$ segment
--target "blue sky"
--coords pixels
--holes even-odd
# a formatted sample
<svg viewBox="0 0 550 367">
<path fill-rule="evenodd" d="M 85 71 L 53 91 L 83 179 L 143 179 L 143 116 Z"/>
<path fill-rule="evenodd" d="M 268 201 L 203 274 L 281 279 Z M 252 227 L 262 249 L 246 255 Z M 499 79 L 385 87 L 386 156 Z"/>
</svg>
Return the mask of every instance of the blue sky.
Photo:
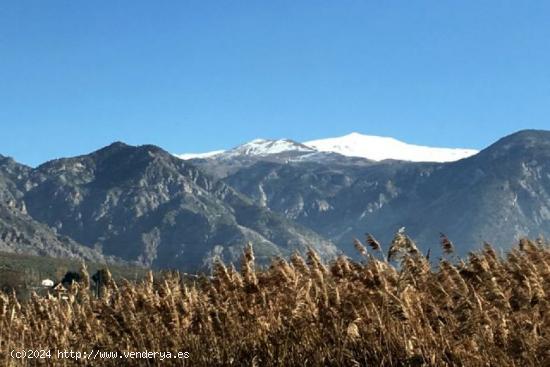
<svg viewBox="0 0 550 367">
<path fill-rule="evenodd" d="M 395 137 L 411 143 L 442 146 L 482 148 L 503 135 L 525 128 L 550 129 L 550 2 L 544 1 L 305 1 L 100 1 L 0 0 L 0 126 L 2 133 L 0 152 L 32 166 L 52 158 L 89 152 L 118 139 L 133 144 L 154 143 L 176 153 L 205 151 L 228 147 L 259 137 L 304 140 L 341 135 L 354 131 Z"/>
</svg>

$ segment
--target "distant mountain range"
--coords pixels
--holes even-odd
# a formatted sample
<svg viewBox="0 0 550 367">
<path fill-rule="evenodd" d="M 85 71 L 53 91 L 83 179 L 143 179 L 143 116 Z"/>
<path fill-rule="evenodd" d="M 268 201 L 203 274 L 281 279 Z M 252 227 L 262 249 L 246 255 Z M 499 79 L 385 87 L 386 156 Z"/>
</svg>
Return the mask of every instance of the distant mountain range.
<svg viewBox="0 0 550 367">
<path fill-rule="evenodd" d="M 473 150 L 417 147 L 391 139 L 352 134 L 342 138 L 302 143 L 286 140 L 256 140 L 230 150 L 204 155 L 184 155 L 182 160 L 156 146 L 146 145 L 137 147 L 116 143 L 87 155 L 50 161 L 36 168 L 24 166 L 9 158 L 0 156 L 0 250 L 57 256 L 69 256 L 104 261 L 127 261 L 160 268 L 177 268 L 189 271 L 208 268 L 216 257 L 236 262 L 246 242 L 254 243 L 258 260 L 266 264 L 272 256 L 287 256 L 294 251 L 304 251 L 310 245 L 327 259 L 341 252 L 354 256 L 351 241 L 369 231 L 385 244 L 401 226 L 426 251 L 429 247 L 437 257 L 439 232 L 444 232 L 452 239 L 460 255 L 478 247 L 485 241 L 506 248 L 523 236 L 537 237 L 550 235 L 550 131 L 525 130 L 506 137 L 478 153 Z"/>
</svg>

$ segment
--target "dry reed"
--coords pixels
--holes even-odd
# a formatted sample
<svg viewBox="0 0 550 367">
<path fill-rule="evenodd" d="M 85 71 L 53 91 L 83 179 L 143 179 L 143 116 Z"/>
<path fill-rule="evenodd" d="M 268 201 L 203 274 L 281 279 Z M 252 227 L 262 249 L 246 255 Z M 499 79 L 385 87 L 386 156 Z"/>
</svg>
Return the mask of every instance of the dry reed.
<svg viewBox="0 0 550 367">
<path fill-rule="evenodd" d="M 133 365 L 247 366 L 550 366 L 550 250 L 546 244 L 523 240 L 503 258 L 490 246 L 455 263 L 445 258 L 433 267 L 403 232 L 398 232 L 390 248 L 388 258 L 392 263 L 368 254 L 366 248 L 356 239 L 355 244 L 365 261 L 356 262 L 341 256 L 330 264 L 323 264 L 313 250 L 308 251 L 305 259 L 295 253 L 289 262 L 278 257 L 266 270 L 255 269 L 252 246 L 245 248 L 240 272 L 221 263 L 217 263 L 212 277 L 203 277 L 191 283 L 175 272 L 155 278 L 151 274 L 141 283 L 124 282 L 117 284 L 111 280 L 100 298 L 96 298 L 87 289 L 89 282 L 86 269 L 81 269 L 85 282 L 71 287 L 67 299 L 34 296 L 29 302 L 20 303 L 14 295 L 0 294 L 0 366 L 40 365 L 39 360 L 12 360 L 8 352 L 14 349 L 40 349 L 49 348 L 83 351 L 94 349 L 109 351 L 186 351 L 191 354 L 189 360 L 105 360 L 85 361 L 83 365 L 102 366 Z M 44 365 L 75 365 L 83 363 L 70 360 L 49 360 Z M 442 236 L 442 249 L 449 254 L 453 246 L 446 236 Z M 377 252 L 382 246 L 370 235 L 366 242 Z"/>
</svg>

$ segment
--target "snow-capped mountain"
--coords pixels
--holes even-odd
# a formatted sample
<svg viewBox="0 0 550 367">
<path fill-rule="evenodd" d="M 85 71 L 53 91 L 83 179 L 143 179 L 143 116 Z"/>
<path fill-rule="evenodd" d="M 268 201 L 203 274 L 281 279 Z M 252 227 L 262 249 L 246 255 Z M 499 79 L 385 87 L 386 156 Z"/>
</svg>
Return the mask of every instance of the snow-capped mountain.
<svg viewBox="0 0 550 367">
<path fill-rule="evenodd" d="M 266 139 L 256 139 L 226 151 L 221 150 L 203 153 L 191 153 L 176 155 L 182 159 L 194 159 L 217 158 L 231 158 L 239 156 L 256 156 L 260 157 L 278 154 L 287 152 L 310 153 L 318 152 L 315 149 L 294 141 L 287 139 L 270 140 Z"/>
<path fill-rule="evenodd" d="M 231 156 L 237 155 L 260 156 L 265 156 L 274 154 L 278 154 L 286 152 L 298 152 L 311 153 L 316 151 L 315 149 L 294 141 L 287 139 L 270 140 L 266 139 L 256 139 L 252 141 L 244 144 L 225 152 L 226 155 Z"/>
<path fill-rule="evenodd" d="M 305 142 L 304 144 L 317 150 L 317 151 L 338 153 L 345 156 L 360 157 L 378 161 L 389 159 L 419 162 L 447 162 L 454 161 L 474 155 L 479 151 L 472 149 L 448 148 L 440 148 L 423 146 L 408 144 L 393 138 L 387 137 L 372 136 L 356 133 L 352 133 L 341 137 L 323 139 Z"/>
<path fill-rule="evenodd" d="M 264 139 L 257 139 L 226 151 L 221 150 L 204 153 L 176 155 L 180 158 L 185 159 L 230 158 L 246 156 L 251 157 L 263 157 L 285 153 L 296 153 L 300 155 L 323 152 L 330 153 L 337 153 L 343 156 L 365 158 L 371 160 L 378 161 L 389 159 L 418 162 L 451 162 L 474 155 L 479 151 L 472 149 L 448 148 L 438 148 L 408 144 L 393 138 L 365 135 L 357 133 L 352 133 L 341 137 L 316 140 L 300 143 L 287 139 L 272 140 Z"/>
</svg>

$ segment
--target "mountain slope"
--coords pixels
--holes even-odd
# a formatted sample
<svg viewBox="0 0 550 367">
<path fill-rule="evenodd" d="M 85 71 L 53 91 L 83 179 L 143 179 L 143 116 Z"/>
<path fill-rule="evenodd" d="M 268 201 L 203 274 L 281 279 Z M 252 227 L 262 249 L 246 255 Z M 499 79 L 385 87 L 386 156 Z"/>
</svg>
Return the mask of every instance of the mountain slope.
<svg viewBox="0 0 550 367">
<path fill-rule="evenodd" d="M 27 179 L 32 169 L 16 162 L 11 158 L 0 156 L 0 251 L 15 253 L 21 253 L 44 256 L 77 258 L 90 261 L 103 262 L 107 261 L 116 262 L 117 259 L 105 257 L 99 252 L 81 245 L 69 238 L 58 234 L 48 226 L 38 222 L 29 216 L 23 199 L 25 187 L 29 185 Z"/>
<path fill-rule="evenodd" d="M 348 254 L 353 254 L 352 241 L 355 236 L 361 237 L 365 231 L 371 230 L 381 234 L 387 234 L 389 239 L 400 224 L 394 224 L 393 219 L 399 218 L 399 213 L 394 213 L 391 208 L 407 197 L 414 197 L 418 186 L 422 185 L 434 171 L 440 168 L 439 164 L 390 162 L 367 165 L 339 164 L 323 162 L 295 162 L 288 164 L 269 162 L 261 162 L 237 172 L 223 179 L 230 185 L 256 199 L 261 204 L 313 229 L 333 241 Z M 386 224 L 390 225 L 382 232 L 377 229 Z"/>
<path fill-rule="evenodd" d="M 49 227 L 32 219 L 25 212 L 18 208 L 10 205 L 0 204 L 0 251 L 14 253 L 21 253 L 25 254 L 64 258 L 75 258 L 84 260 L 104 263 L 105 261 L 116 262 L 118 261 L 112 258 L 106 257 L 96 250 L 82 246 L 66 236 L 59 235 Z"/>
<path fill-rule="evenodd" d="M 550 235 L 550 131 L 527 130 L 505 137 L 473 157 L 446 165 L 443 169 L 435 173 L 419 193 L 420 198 L 427 204 L 418 215 L 428 221 L 438 225 L 449 234 L 461 239 L 464 244 L 477 244 L 484 240 L 502 245 L 510 245 L 523 236 L 533 237 Z M 417 229 L 421 237 L 425 237 L 425 230 L 420 230 L 420 222 Z"/>
</svg>

